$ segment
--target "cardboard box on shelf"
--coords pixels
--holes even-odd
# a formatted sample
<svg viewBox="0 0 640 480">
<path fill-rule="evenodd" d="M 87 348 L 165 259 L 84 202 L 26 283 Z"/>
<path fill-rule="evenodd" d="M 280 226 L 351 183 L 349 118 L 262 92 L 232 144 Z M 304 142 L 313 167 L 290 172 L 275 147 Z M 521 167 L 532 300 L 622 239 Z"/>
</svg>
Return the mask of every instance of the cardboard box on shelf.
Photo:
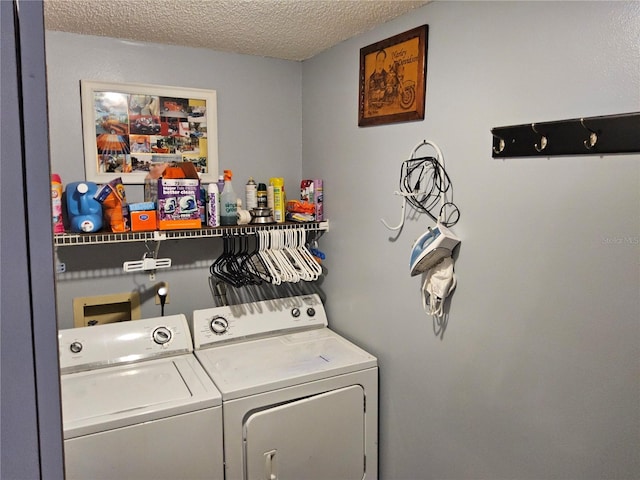
<svg viewBox="0 0 640 480">
<path fill-rule="evenodd" d="M 131 230 L 135 232 L 142 231 L 152 231 L 157 229 L 157 218 L 155 202 L 142 202 L 140 203 L 133 203 L 129 205 L 131 221 Z"/>
<path fill-rule="evenodd" d="M 324 198 L 323 191 L 323 183 L 322 179 L 305 179 L 301 181 L 301 194 L 300 196 L 301 200 L 314 204 L 315 209 L 314 216 L 314 221 L 320 221 L 324 220 L 323 203 Z"/>
<path fill-rule="evenodd" d="M 200 193 L 200 181 L 194 164 L 190 162 L 182 162 L 172 167 L 167 167 L 163 173 L 163 177 L 158 179 L 157 202 L 158 228 L 162 230 L 191 229 L 201 227 L 201 219 L 198 204 L 198 200 Z"/>
</svg>

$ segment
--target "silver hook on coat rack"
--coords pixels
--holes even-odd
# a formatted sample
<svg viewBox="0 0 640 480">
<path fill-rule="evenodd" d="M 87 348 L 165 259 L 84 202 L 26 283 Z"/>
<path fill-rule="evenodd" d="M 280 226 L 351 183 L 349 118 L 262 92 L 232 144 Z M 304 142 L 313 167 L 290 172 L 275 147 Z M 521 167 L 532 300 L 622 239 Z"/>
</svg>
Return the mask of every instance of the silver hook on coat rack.
<svg viewBox="0 0 640 480">
<path fill-rule="evenodd" d="M 589 132 L 589 137 L 588 139 L 583 141 L 584 146 L 589 150 L 593 149 L 597 143 L 598 139 L 597 133 L 590 128 L 586 126 L 584 122 L 584 118 L 580 118 L 580 122 L 583 128 Z"/>
<path fill-rule="evenodd" d="M 404 226 L 407 198 L 408 197 L 416 197 L 424 195 L 426 192 L 419 192 L 407 193 L 398 191 L 394 191 L 393 194 L 402 197 L 401 214 L 400 220 L 397 226 L 390 226 L 385 220 L 381 218 L 381 221 L 387 229 L 394 231 L 400 230 Z M 413 149 L 410 155 L 410 159 L 414 159 L 417 150 L 426 145 L 431 146 L 436 152 L 437 157 L 439 160 L 443 158 L 442 153 L 438 146 L 434 143 L 425 139 Z M 442 202 L 444 205 L 444 198 L 442 198 Z"/>
<path fill-rule="evenodd" d="M 497 135 L 494 133 L 492 133 L 493 136 L 498 139 L 498 147 L 497 149 L 494 145 L 493 148 L 492 146 L 494 153 L 498 154 L 504 151 L 506 144 L 505 140 L 501 137 Z"/>
<path fill-rule="evenodd" d="M 531 127 L 534 132 L 541 137 L 540 140 L 539 145 L 537 141 L 534 145 L 536 151 L 541 152 L 547 147 L 548 141 L 547 137 L 546 136 L 541 134 L 536 128 L 536 124 L 532 122 Z"/>
</svg>

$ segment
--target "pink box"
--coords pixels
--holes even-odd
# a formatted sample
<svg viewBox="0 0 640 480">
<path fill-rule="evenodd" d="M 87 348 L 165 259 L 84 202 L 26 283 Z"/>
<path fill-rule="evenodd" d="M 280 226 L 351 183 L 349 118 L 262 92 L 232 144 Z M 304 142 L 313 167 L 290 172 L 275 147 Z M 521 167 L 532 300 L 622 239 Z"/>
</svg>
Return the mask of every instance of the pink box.
<svg viewBox="0 0 640 480">
<path fill-rule="evenodd" d="M 324 220 L 323 203 L 323 181 L 320 179 L 307 179 L 301 181 L 301 200 L 313 203 L 315 207 L 315 221 L 320 221 Z"/>
</svg>

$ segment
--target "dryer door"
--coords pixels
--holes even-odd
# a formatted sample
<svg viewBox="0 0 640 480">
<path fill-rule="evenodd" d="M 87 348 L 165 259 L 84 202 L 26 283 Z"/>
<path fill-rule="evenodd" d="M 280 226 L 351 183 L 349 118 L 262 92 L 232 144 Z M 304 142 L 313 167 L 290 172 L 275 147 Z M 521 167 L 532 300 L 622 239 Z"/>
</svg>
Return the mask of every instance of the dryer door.
<svg viewBox="0 0 640 480">
<path fill-rule="evenodd" d="M 244 427 L 246 479 L 295 480 L 325 480 L 329 479 L 360 480 L 364 477 L 364 415 L 364 390 L 359 384 L 305 398 L 259 411 L 247 417 Z"/>
</svg>

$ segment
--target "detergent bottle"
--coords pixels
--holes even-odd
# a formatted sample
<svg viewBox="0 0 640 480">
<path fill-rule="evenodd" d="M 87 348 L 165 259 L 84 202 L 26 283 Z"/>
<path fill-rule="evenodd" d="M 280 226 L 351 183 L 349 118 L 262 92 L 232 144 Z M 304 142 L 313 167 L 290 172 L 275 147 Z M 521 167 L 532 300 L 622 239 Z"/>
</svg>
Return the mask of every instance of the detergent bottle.
<svg viewBox="0 0 640 480">
<path fill-rule="evenodd" d="M 220 223 L 222 226 L 237 225 L 237 196 L 232 185 L 232 170 L 224 170 L 224 187 L 222 192 L 220 195 Z"/>
<path fill-rule="evenodd" d="M 63 188 L 61 179 L 58 174 L 51 174 L 51 192 L 53 229 L 54 233 L 64 233 L 63 214 L 63 204 L 62 200 L 63 194 Z"/>
<path fill-rule="evenodd" d="M 66 198 L 66 203 L 70 229 L 72 232 L 81 233 L 98 232 L 102 227 L 102 204 L 93 197 L 97 192 L 98 188 L 96 184 L 92 182 L 73 182 L 68 184 L 65 192 Z"/>
</svg>

